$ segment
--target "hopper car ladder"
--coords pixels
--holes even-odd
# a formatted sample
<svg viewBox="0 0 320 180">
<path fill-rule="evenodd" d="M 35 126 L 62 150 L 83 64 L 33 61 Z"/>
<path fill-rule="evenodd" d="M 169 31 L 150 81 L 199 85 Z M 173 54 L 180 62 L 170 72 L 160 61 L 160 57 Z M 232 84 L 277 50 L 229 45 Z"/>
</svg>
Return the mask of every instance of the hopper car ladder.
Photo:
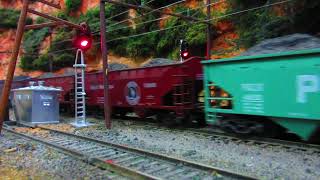
<svg viewBox="0 0 320 180">
<path fill-rule="evenodd" d="M 173 75 L 174 78 L 182 79 L 182 81 L 176 84 L 174 84 L 173 91 L 173 101 L 174 105 L 182 108 L 186 106 L 191 105 L 193 100 L 192 98 L 193 84 L 191 79 L 186 75 Z"/>
</svg>

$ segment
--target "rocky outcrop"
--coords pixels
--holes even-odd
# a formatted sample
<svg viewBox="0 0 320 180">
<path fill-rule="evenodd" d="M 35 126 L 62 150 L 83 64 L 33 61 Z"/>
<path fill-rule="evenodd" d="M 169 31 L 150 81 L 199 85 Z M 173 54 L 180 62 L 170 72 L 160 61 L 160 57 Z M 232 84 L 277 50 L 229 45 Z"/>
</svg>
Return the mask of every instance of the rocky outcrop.
<svg viewBox="0 0 320 180">
<path fill-rule="evenodd" d="M 268 54 L 284 52 L 298 50 L 302 50 L 320 48 L 320 39 L 316 37 L 305 34 L 294 34 L 290 35 L 277 38 L 270 39 L 263 41 L 257 45 L 249 49 L 245 52 L 240 55 L 242 56 L 249 56 L 261 54 Z"/>
</svg>

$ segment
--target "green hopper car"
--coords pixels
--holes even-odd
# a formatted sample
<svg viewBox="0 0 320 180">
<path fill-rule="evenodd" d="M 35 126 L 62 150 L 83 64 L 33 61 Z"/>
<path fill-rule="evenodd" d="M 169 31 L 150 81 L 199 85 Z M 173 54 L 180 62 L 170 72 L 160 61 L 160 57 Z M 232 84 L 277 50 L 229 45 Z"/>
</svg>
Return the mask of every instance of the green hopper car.
<svg viewBox="0 0 320 180">
<path fill-rule="evenodd" d="M 284 129 L 301 137 L 302 139 L 307 140 L 315 133 L 320 124 L 320 49 L 314 49 L 312 50 L 295 51 L 283 53 L 252 56 L 241 56 L 227 59 L 203 61 L 204 69 L 205 105 L 206 120 L 208 124 L 217 124 L 234 119 L 233 123 L 244 121 L 248 121 L 246 125 L 240 128 L 255 129 L 249 126 L 254 123 L 264 122 L 269 121 Z"/>
</svg>

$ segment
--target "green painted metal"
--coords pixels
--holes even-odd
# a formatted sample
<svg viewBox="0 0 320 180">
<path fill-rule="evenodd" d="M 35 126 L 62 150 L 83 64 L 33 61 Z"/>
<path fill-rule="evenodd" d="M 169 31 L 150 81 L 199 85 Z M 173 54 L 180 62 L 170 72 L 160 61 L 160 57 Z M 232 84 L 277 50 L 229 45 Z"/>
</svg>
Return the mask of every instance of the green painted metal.
<svg viewBox="0 0 320 180">
<path fill-rule="evenodd" d="M 319 107 L 320 103 L 320 49 L 297 51 L 283 53 L 233 58 L 218 60 L 203 61 L 204 69 L 205 102 L 205 108 L 207 123 L 212 124 L 217 120 L 216 113 L 221 113 L 244 114 L 273 117 L 278 119 L 277 122 L 293 132 L 305 138 L 311 134 L 311 129 L 320 123 L 320 112 Z M 223 99 L 230 100 L 229 98 L 217 97 L 210 97 L 210 92 L 209 88 L 212 84 L 222 88 L 231 95 L 232 109 L 222 109 L 219 107 L 212 107 L 209 100 L 216 99 Z M 279 120 L 285 118 L 287 120 Z"/>
<path fill-rule="evenodd" d="M 279 124 L 293 132 L 298 135 L 304 140 L 308 140 L 310 136 L 315 131 L 319 124 L 319 122 L 315 121 L 307 121 L 303 119 L 276 119 L 275 121 Z"/>
</svg>

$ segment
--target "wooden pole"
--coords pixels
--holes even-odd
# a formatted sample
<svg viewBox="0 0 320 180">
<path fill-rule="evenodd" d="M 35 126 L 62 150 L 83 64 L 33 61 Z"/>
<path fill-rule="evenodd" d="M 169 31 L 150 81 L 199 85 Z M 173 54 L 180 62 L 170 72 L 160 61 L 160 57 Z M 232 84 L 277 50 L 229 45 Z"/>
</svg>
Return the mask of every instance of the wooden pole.
<svg viewBox="0 0 320 180">
<path fill-rule="evenodd" d="M 45 18 L 53 21 L 57 21 L 62 23 L 63 24 L 67 25 L 76 29 L 78 29 L 82 30 L 82 27 L 81 26 L 70 22 L 59 18 L 55 17 L 39 12 L 36 11 L 31 9 L 28 9 L 28 12 L 34 14 Z"/>
<path fill-rule="evenodd" d="M 3 124 L 4 119 L 6 114 L 6 109 L 8 105 L 8 102 L 10 94 L 11 86 L 14 75 L 14 73 L 19 52 L 24 31 L 25 24 L 26 22 L 27 11 L 29 3 L 29 0 L 23 0 L 23 6 L 20 15 L 17 28 L 16 37 L 15 41 L 12 55 L 10 61 L 4 86 L 2 92 L 0 104 L 0 132 L 1 132 Z"/>
<path fill-rule="evenodd" d="M 100 1 L 100 25 L 101 45 L 101 51 L 103 63 L 103 70 L 104 94 L 104 114 L 106 127 L 107 129 L 111 129 L 111 126 L 112 124 L 110 116 L 111 112 L 110 103 L 109 93 L 108 74 L 108 50 L 106 40 L 106 30 L 105 11 L 105 3 L 104 1 Z"/>
<path fill-rule="evenodd" d="M 212 48 L 211 40 L 212 42 L 211 35 L 211 23 L 210 23 L 208 24 L 207 25 L 207 38 L 206 53 L 206 58 L 207 60 L 211 59 L 211 46 Z M 210 21 L 211 17 L 211 8 L 210 3 L 211 5 L 211 0 L 207 0 L 207 18 L 208 22 Z"/>
<path fill-rule="evenodd" d="M 57 4 L 43 0 L 35 0 L 37 1 L 50 6 L 58 9 L 62 9 L 61 8 L 60 4 Z"/>
<path fill-rule="evenodd" d="M 26 25 L 24 29 L 26 30 L 37 29 L 43 28 L 46 27 L 53 27 L 58 26 L 63 24 L 62 22 L 56 21 L 54 22 L 44 23 L 40 24 Z"/>
</svg>

